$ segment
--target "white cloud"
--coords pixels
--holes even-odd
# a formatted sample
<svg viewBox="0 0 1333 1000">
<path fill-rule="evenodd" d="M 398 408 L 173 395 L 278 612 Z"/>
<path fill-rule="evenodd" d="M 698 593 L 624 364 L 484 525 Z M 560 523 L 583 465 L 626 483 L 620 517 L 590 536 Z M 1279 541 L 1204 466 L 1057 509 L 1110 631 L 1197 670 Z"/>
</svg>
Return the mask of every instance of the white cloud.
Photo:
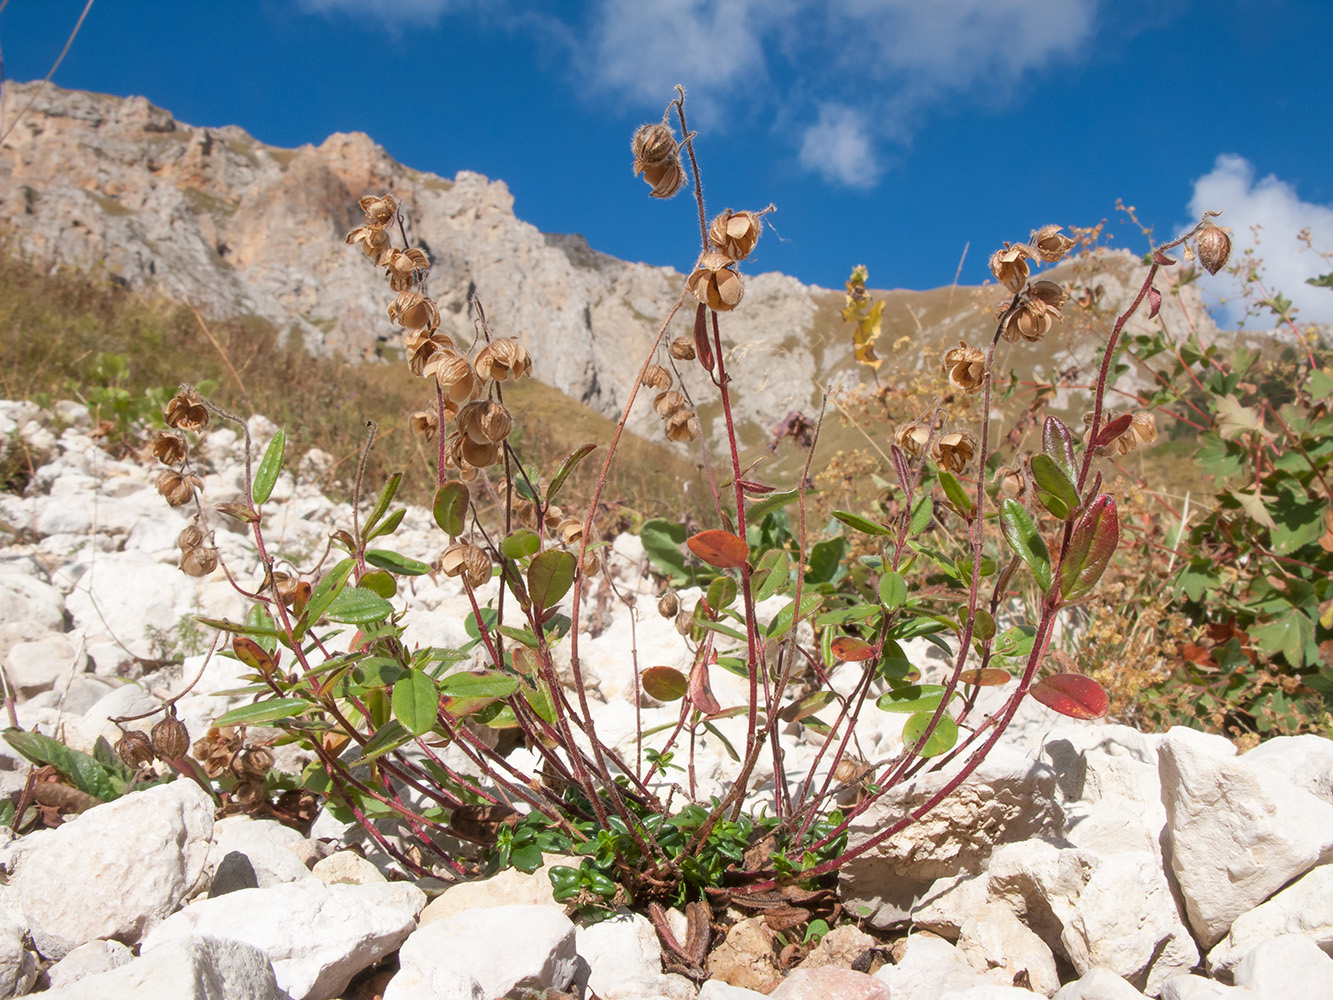
<svg viewBox="0 0 1333 1000">
<path fill-rule="evenodd" d="M 1307 285 L 1305 279 L 1333 271 L 1333 263 L 1305 247 L 1297 235 L 1307 229 L 1317 251 L 1333 251 L 1333 206 L 1303 202 L 1294 188 L 1271 174 L 1256 181 L 1254 165 L 1236 154 L 1219 154 L 1212 171 L 1196 180 L 1189 210 L 1195 220 L 1206 210 L 1224 212 L 1216 222 L 1232 229 L 1234 263 L 1246 247 L 1253 247 L 1263 264 L 1262 279 L 1268 294 L 1282 293 L 1300 309 L 1296 321 L 1333 323 L 1333 290 Z M 1219 321 L 1234 325 L 1244 316 L 1245 304 L 1239 300 L 1240 282 L 1229 274 L 1201 277 L 1201 287 L 1211 304 L 1228 299 L 1219 306 Z M 1266 322 L 1273 317 L 1265 311 L 1259 322 Z"/>
<path fill-rule="evenodd" d="M 818 121 L 806 129 L 802 138 L 799 159 L 802 166 L 823 176 L 825 180 L 851 187 L 866 188 L 873 186 L 880 172 L 871 138 L 867 133 L 862 117 L 852 109 L 839 105 L 826 105 L 820 108 Z"/>
<path fill-rule="evenodd" d="M 352 17 L 366 16 L 381 22 L 386 26 L 395 27 L 436 24 L 449 9 L 460 6 L 457 0 L 296 0 L 297 6 L 310 13 L 328 14 L 339 13 Z"/>
</svg>

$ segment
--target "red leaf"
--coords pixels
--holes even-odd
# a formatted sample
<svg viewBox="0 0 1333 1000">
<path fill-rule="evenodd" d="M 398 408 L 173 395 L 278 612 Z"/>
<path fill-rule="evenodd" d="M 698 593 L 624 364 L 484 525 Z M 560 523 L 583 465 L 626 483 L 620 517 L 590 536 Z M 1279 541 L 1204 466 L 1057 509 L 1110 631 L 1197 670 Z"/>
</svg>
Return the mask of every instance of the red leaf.
<svg viewBox="0 0 1333 1000">
<path fill-rule="evenodd" d="M 1092 444 L 1093 448 L 1105 447 L 1126 431 L 1132 423 L 1133 415 L 1126 413 L 1105 424 L 1098 433 Z"/>
<path fill-rule="evenodd" d="M 266 677 L 273 673 L 277 665 L 275 659 L 265 650 L 251 639 L 241 636 L 235 636 L 232 641 L 233 650 L 239 660 Z"/>
<path fill-rule="evenodd" d="M 1108 696 L 1100 684 L 1086 676 L 1078 674 L 1063 673 L 1044 678 L 1031 688 L 1031 694 L 1040 703 L 1065 716 L 1086 720 L 1101 718 L 1108 711 Z"/>
<path fill-rule="evenodd" d="M 677 701 L 688 693 L 688 682 L 684 674 L 674 668 L 667 666 L 654 666 L 644 670 L 641 676 L 641 683 L 645 693 L 655 700 L 662 702 Z"/>
<path fill-rule="evenodd" d="M 1150 306 L 1149 319 L 1155 318 L 1160 309 L 1162 298 L 1161 293 L 1154 287 L 1150 287 L 1149 292 L 1149 300 Z"/>
<path fill-rule="evenodd" d="M 708 564 L 721 569 L 742 567 L 748 564 L 748 547 L 744 540 L 733 534 L 717 529 L 712 529 L 697 534 L 687 539 L 687 545 L 694 554 Z"/>
<path fill-rule="evenodd" d="M 961 683 L 980 687 L 1001 686 L 1008 683 L 1012 678 L 1008 671 L 998 668 L 969 669 L 961 673 L 959 679 Z"/>
<path fill-rule="evenodd" d="M 1088 506 L 1074 529 L 1061 571 L 1061 594 L 1067 600 L 1079 600 L 1091 592 L 1103 574 L 1118 544 L 1119 539 L 1118 516 L 1114 498 L 1108 494 L 1101 494 Z"/>
<path fill-rule="evenodd" d="M 745 480 L 737 480 L 738 484 L 745 493 L 753 495 L 765 495 L 776 491 L 776 487 Z"/>
<path fill-rule="evenodd" d="M 861 639 L 847 636 L 839 636 L 832 641 L 831 648 L 834 656 L 843 661 L 864 661 L 874 658 L 876 654 L 873 646 Z"/>
<path fill-rule="evenodd" d="M 711 690 L 708 673 L 708 663 L 701 657 L 693 666 L 689 680 L 688 687 L 690 703 L 705 716 L 714 715 L 722 710 Z"/>
<path fill-rule="evenodd" d="M 1171 257 L 1159 249 L 1154 249 L 1152 256 L 1153 262 L 1160 266 L 1172 266 L 1176 264 L 1177 260 Z"/>
<path fill-rule="evenodd" d="M 713 352 L 708 338 L 706 320 L 706 305 L 700 302 L 697 308 L 693 334 L 696 356 L 702 366 L 707 370 L 711 372 L 714 366 Z"/>
</svg>

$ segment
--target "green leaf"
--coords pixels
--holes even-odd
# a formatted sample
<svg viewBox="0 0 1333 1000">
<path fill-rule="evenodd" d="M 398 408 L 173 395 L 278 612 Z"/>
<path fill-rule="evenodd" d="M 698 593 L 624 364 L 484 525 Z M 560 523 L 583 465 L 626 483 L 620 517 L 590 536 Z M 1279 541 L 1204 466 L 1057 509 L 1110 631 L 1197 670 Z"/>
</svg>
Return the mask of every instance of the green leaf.
<svg viewBox="0 0 1333 1000">
<path fill-rule="evenodd" d="M 368 542 L 382 536 L 390 535 L 399 527 L 405 516 L 406 508 L 400 508 L 390 514 L 373 528 L 364 532 L 364 540 Z"/>
<path fill-rule="evenodd" d="M 1077 491 L 1061 467 L 1049 456 L 1040 453 L 1032 456 L 1030 463 L 1038 501 L 1056 518 L 1063 520 L 1080 505 Z"/>
<path fill-rule="evenodd" d="M 1011 627 L 1001 634 L 994 644 L 993 651 L 996 656 L 1026 657 L 1030 654 L 1035 642 L 1035 627 L 1028 625 L 1021 625 Z"/>
<path fill-rule="evenodd" d="M 843 523 L 852 528 L 872 536 L 886 535 L 891 534 L 891 529 L 860 515 L 849 512 L 835 510 L 832 515 Z"/>
<path fill-rule="evenodd" d="M 341 590 L 328 605 L 326 615 L 330 620 L 350 624 L 369 624 L 384 620 L 392 614 L 393 608 L 389 602 L 372 591 L 361 587 L 354 587 Z"/>
<path fill-rule="evenodd" d="M 397 492 L 403 478 L 403 472 L 394 472 L 383 488 L 374 507 L 366 519 L 362 531 L 362 538 L 369 538 L 371 533 L 385 513 Z"/>
<path fill-rule="evenodd" d="M 243 725 L 256 725 L 302 714 L 313 707 L 313 703 L 301 698 L 276 698 L 241 707 L 226 713 L 214 722 L 214 726 Z"/>
<path fill-rule="evenodd" d="M 778 611 L 768 625 L 765 631 L 766 638 L 778 638 L 790 630 L 796 620 L 806 618 L 822 603 L 823 599 L 820 595 L 805 593 L 801 598 L 799 615 L 797 614 L 796 603 L 794 599 Z"/>
<path fill-rule="evenodd" d="M 41 734 L 11 729 L 4 732 L 4 738 L 15 750 L 34 763 L 51 765 L 70 780 L 78 789 L 106 803 L 122 795 L 127 785 L 121 775 L 99 762 L 95 757 L 69 748 L 56 740 Z"/>
<path fill-rule="evenodd" d="M 1218 430 L 1222 438 L 1226 440 L 1263 428 L 1263 419 L 1255 409 L 1243 406 L 1234 395 L 1224 395 L 1217 399 L 1216 404 Z"/>
<path fill-rule="evenodd" d="M 946 496 L 957 512 L 965 518 L 970 518 L 973 506 L 971 498 L 967 494 L 959 480 L 953 473 L 942 469 L 937 476 Z"/>
<path fill-rule="evenodd" d="M 271 495 L 282 467 L 285 447 L 285 431 L 279 428 L 270 442 L 256 470 L 252 485 L 252 502 L 257 506 L 267 501 Z"/>
<path fill-rule="evenodd" d="M 387 550 L 369 549 L 364 553 L 365 561 L 376 567 L 399 575 L 410 576 L 425 575 L 431 572 L 431 567 L 424 562 Z"/>
<path fill-rule="evenodd" d="M 921 748 L 917 751 L 919 756 L 929 758 L 942 755 L 952 749 L 957 742 L 959 733 L 956 723 L 947 714 L 940 717 L 936 726 Z M 921 712 L 911 716 L 904 724 L 902 738 L 904 746 L 911 747 L 926 733 L 932 718 L 933 712 Z"/>
<path fill-rule="evenodd" d="M 640 537 L 649 560 L 654 569 L 678 584 L 687 582 L 690 578 L 686 568 L 685 558 L 679 547 L 686 541 L 687 533 L 685 525 L 660 518 L 646 520 L 640 530 Z"/>
<path fill-rule="evenodd" d="M 435 523 L 453 538 L 461 534 L 465 528 L 467 508 L 470 502 L 470 495 L 467 485 L 459 481 L 450 481 L 440 487 L 435 495 L 432 511 Z"/>
<path fill-rule="evenodd" d="M 502 540 L 500 547 L 501 553 L 506 559 L 519 560 L 534 555 L 541 550 L 541 538 L 535 531 L 525 528 L 519 528 L 512 532 Z"/>
<path fill-rule="evenodd" d="M 462 672 L 450 674 L 441 680 L 439 687 L 442 692 L 454 698 L 481 698 L 500 699 L 507 698 L 518 690 L 519 683 L 514 677 L 493 671 L 480 673 Z"/>
<path fill-rule="evenodd" d="M 709 586 L 706 592 L 706 599 L 710 607 L 715 611 L 719 611 L 731 605 L 737 595 L 737 583 L 731 576 L 718 576 Z"/>
<path fill-rule="evenodd" d="M 834 582 L 839 573 L 846 544 L 846 539 L 842 535 L 817 543 L 810 548 L 808 560 L 808 568 L 804 578 L 806 582 L 812 584 L 829 583 Z"/>
<path fill-rule="evenodd" d="M 881 576 L 879 583 L 879 594 L 881 602 L 887 610 L 892 611 L 905 605 L 908 595 L 907 583 L 903 576 L 894 570 L 886 570 Z"/>
<path fill-rule="evenodd" d="M 352 763 L 363 764 L 386 754 L 412 741 L 415 737 L 395 718 L 379 728 L 361 749 L 360 753 Z"/>
<path fill-rule="evenodd" d="M 933 518 L 933 501 L 929 495 L 925 494 L 916 501 L 912 509 L 909 527 L 909 537 L 913 537 L 925 531 L 929 526 Z"/>
<path fill-rule="evenodd" d="M 560 550 L 549 550 L 534 557 L 527 571 L 528 590 L 535 609 L 544 610 L 557 604 L 573 584 L 578 562 L 571 553 Z"/>
<path fill-rule="evenodd" d="M 740 757 L 735 748 L 726 736 L 712 723 L 705 720 L 703 723 L 704 728 L 718 739 L 722 743 L 723 747 L 732 760 L 739 762 Z"/>
<path fill-rule="evenodd" d="M 342 589 L 355 565 L 355 561 L 350 558 L 342 560 L 315 585 L 307 605 L 305 614 L 308 621 L 313 624 L 318 622 L 333 600 Z"/>
<path fill-rule="evenodd" d="M 565 458 L 560 467 L 552 478 L 546 492 L 546 504 L 552 503 L 560 491 L 568 477 L 581 461 L 594 451 L 598 446 L 593 443 L 585 443 L 578 448 Z"/>
<path fill-rule="evenodd" d="M 415 736 L 420 736 L 434 728 L 439 704 L 439 695 L 434 682 L 423 670 L 412 670 L 394 684 L 391 703 L 394 718 L 398 720 L 408 732 Z"/>
<path fill-rule="evenodd" d="M 363 575 L 359 583 L 360 587 L 370 590 L 379 596 L 387 600 L 395 596 L 397 591 L 397 585 L 393 576 L 388 572 L 381 570 L 374 570 Z"/>
<path fill-rule="evenodd" d="M 759 561 L 751 581 L 754 591 L 754 601 L 760 602 L 782 591 L 789 582 L 790 572 L 790 560 L 786 552 L 780 549 L 771 549 L 763 555 Z"/>
<path fill-rule="evenodd" d="M 277 629 L 270 627 L 237 623 L 222 619 L 215 619 L 197 615 L 194 620 L 205 626 L 229 633 L 254 636 L 271 640 L 277 636 Z"/>
<path fill-rule="evenodd" d="M 1053 460 L 1069 482 L 1076 482 L 1079 472 L 1079 467 L 1075 455 L 1073 437 L 1067 426 L 1056 417 L 1047 416 L 1043 428 L 1043 446 L 1046 456 Z"/>
<path fill-rule="evenodd" d="M 780 509 L 788 505 L 799 498 L 800 494 L 799 490 L 794 489 L 789 491 L 776 492 L 763 497 L 747 506 L 747 524 L 758 524 L 767 514 Z M 815 491 L 806 490 L 807 495 Z"/>
<path fill-rule="evenodd" d="M 1006 497 L 1000 504 L 1000 519 L 1003 532 L 1010 545 L 1030 568 L 1040 590 L 1044 593 L 1051 589 L 1052 575 L 1050 557 L 1046 546 L 1030 516 L 1019 501 Z"/>
<path fill-rule="evenodd" d="M 1293 609 L 1282 617 L 1270 623 L 1252 626 L 1249 631 L 1252 638 L 1265 652 L 1281 654 L 1292 668 L 1299 669 L 1305 665 L 1307 646 L 1313 644 L 1315 633 L 1315 623 L 1299 609 Z"/>
<path fill-rule="evenodd" d="M 944 685 L 934 684 L 913 684 L 890 689 L 877 699 L 876 704 L 883 711 L 894 713 L 902 713 L 933 712 L 939 705 L 942 700 L 945 689 Z"/>
</svg>

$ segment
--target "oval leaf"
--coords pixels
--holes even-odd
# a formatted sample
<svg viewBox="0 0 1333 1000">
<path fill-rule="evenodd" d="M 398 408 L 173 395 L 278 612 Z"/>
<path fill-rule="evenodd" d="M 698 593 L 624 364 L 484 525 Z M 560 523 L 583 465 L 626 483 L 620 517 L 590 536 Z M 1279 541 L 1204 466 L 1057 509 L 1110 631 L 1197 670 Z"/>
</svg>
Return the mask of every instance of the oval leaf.
<svg viewBox="0 0 1333 1000">
<path fill-rule="evenodd" d="M 1029 567 L 1042 593 L 1049 591 L 1052 583 L 1052 573 L 1049 553 L 1045 543 L 1028 513 L 1019 502 L 1011 498 L 1006 498 L 1001 502 L 1000 519 L 1003 532 L 1010 545 Z"/>
<path fill-rule="evenodd" d="M 908 593 L 906 581 L 902 575 L 892 570 L 886 570 L 881 576 L 879 584 L 879 592 L 881 601 L 885 608 L 891 611 L 903 606 L 907 599 Z"/>
<path fill-rule="evenodd" d="M 266 677 L 274 671 L 276 666 L 274 659 L 264 648 L 252 640 L 243 636 L 235 636 L 232 642 L 233 650 L 239 660 Z"/>
<path fill-rule="evenodd" d="M 946 470 L 941 470 L 938 475 L 939 481 L 947 498 L 956 511 L 966 519 L 971 519 L 973 505 L 957 476 Z"/>
<path fill-rule="evenodd" d="M 425 575 L 431 572 L 431 567 L 427 564 L 418 560 L 387 550 L 369 549 L 364 553 L 365 561 L 379 568 L 395 574 L 409 576 Z"/>
<path fill-rule="evenodd" d="M 891 689 L 880 696 L 876 702 L 877 707 L 886 712 L 901 713 L 933 712 L 940 705 L 945 689 L 943 685 L 935 684 L 914 684 Z"/>
<path fill-rule="evenodd" d="M 1114 498 L 1108 494 L 1102 494 L 1095 499 L 1081 517 L 1072 534 L 1068 551 L 1061 569 L 1061 594 L 1067 600 L 1078 600 L 1091 592 L 1105 571 L 1119 542 L 1118 516 Z"/>
<path fill-rule="evenodd" d="M 796 614 L 795 600 L 788 603 L 776 613 L 768 625 L 765 632 L 766 637 L 771 639 L 780 637 L 790 630 L 796 620 L 806 618 L 817 608 L 822 604 L 823 598 L 819 595 L 806 593 L 802 595 L 799 615 Z"/>
<path fill-rule="evenodd" d="M 1125 413 L 1108 422 L 1099 431 L 1091 446 L 1094 449 L 1107 446 L 1127 430 L 1132 423 L 1133 415 L 1129 413 Z"/>
<path fill-rule="evenodd" d="M 512 695 L 518 688 L 518 680 L 510 676 L 494 672 L 459 672 L 447 676 L 439 683 L 440 690 L 454 698 L 482 698 L 501 699 Z"/>
<path fill-rule="evenodd" d="M 986 668 L 982 669 L 972 669 L 963 671 L 958 678 L 963 684 L 981 687 L 1002 686 L 1010 681 L 1012 677 L 1008 671 L 997 668 Z"/>
<path fill-rule="evenodd" d="M 834 700 L 836 696 L 832 690 L 823 689 L 815 691 L 788 705 L 780 711 L 779 718 L 785 722 L 794 722 L 803 720 L 813 715 Z"/>
<path fill-rule="evenodd" d="M 710 607 L 716 611 L 728 607 L 735 599 L 737 595 L 737 587 L 736 582 L 731 576 L 719 576 L 710 584 L 706 593 L 706 598 Z"/>
<path fill-rule="evenodd" d="M 1052 515 L 1062 520 L 1079 506 L 1079 498 L 1077 490 L 1056 461 L 1044 454 L 1037 454 L 1031 457 L 1030 465 L 1038 499 Z"/>
<path fill-rule="evenodd" d="M 687 545 L 693 553 L 706 563 L 720 569 L 744 567 L 748 561 L 748 546 L 744 540 L 733 534 L 717 529 L 712 529 L 697 534 L 687 539 Z"/>
<path fill-rule="evenodd" d="M 381 621 L 392 614 L 393 609 L 389 602 L 371 590 L 361 587 L 343 588 L 329 604 L 325 613 L 326 617 L 333 621 L 351 624 L 368 624 Z"/>
<path fill-rule="evenodd" d="M 568 477 L 577 465 L 597 448 L 596 443 L 585 443 L 567 456 L 553 477 L 546 491 L 546 504 L 552 503 Z"/>
<path fill-rule="evenodd" d="M 575 576 L 577 561 L 571 553 L 559 550 L 549 550 L 534 557 L 529 567 L 527 575 L 529 594 L 534 606 L 541 611 L 558 603 L 571 587 Z"/>
<path fill-rule="evenodd" d="M 1042 704 L 1063 715 L 1077 719 L 1090 720 L 1103 717 L 1108 709 L 1108 696 L 1099 683 L 1084 675 L 1065 673 L 1044 678 L 1031 687 L 1031 695 Z"/>
<path fill-rule="evenodd" d="M 397 584 L 391 574 L 387 572 L 376 570 L 363 575 L 358 585 L 372 591 L 386 600 L 396 595 Z"/>
<path fill-rule="evenodd" d="M 956 723 L 947 714 L 940 717 L 935 728 L 917 752 L 919 756 L 927 758 L 942 755 L 953 748 L 958 738 L 958 729 Z M 929 727 L 932 717 L 932 712 L 920 712 L 911 716 L 904 725 L 902 735 L 904 746 L 912 747 L 921 739 Z"/>
<path fill-rule="evenodd" d="M 468 505 L 470 501 L 470 494 L 467 486 L 459 481 L 451 481 L 440 487 L 435 496 L 433 506 L 433 514 L 436 524 L 452 537 L 456 537 L 463 532 Z"/>
<path fill-rule="evenodd" d="M 413 670 L 405 676 L 396 681 L 393 687 L 391 703 L 394 718 L 415 737 L 430 731 L 435 724 L 439 703 L 439 695 L 434 682 L 423 670 Z"/>
<path fill-rule="evenodd" d="M 280 428 L 270 442 L 257 468 L 252 485 L 252 500 L 255 505 L 260 505 L 269 500 L 282 466 L 285 447 L 285 432 Z"/>
<path fill-rule="evenodd" d="M 695 662 L 688 680 L 688 694 L 691 705 L 705 716 L 713 715 L 721 711 L 721 705 L 717 701 L 712 691 L 709 677 L 708 664 L 702 657 Z"/>
<path fill-rule="evenodd" d="M 519 560 L 536 554 L 541 548 L 541 538 L 535 531 L 525 528 L 521 528 L 512 532 L 502 540 L 500 547 L 501 553 L 505 558 Z"/>
<path fill-rule="evenodd" d="M 377 500 L 376 504 L 367 518 L 362 529 L 363 537 L 368 538 L 373 537 L 372 533 L 387 510 L 389 505 L 396 494 L 403 478 L 403 472 L 395 472 L 387 482 Z"/>
<path fill-rule="evenodd" d="M 256 725 L 298 715 L 313 707 L 311 703 L 303 699 L 295 698 L 277 698 L 234 709 L 214 721 L 214 726 L 245 725 Z"/>
<path fill-rule="evenodd" d="M 756 602 L 762 601 L 782 591 L 789 584 L 790 570 L 790 559 L 785 551 L 778 549 L 771 549 L 760 558 L 758 567 L 752 579 L 754 590 L 754 598 Z"/>
<path fill-rule="evenodd" d="M 835 510 L 832 515 L 846 525 L 864 533 L 874 536 L 890 534 L 891 530 L 885 526 L 860 515 L 849 512 Z"/>
<path fill-rule="evenodd" d="M 831 642 L 831 652 L 838 660 L 857 662 L 873 659 L 876 655 L 874 647 L 863 639 L 847 636 L 839 636 Z"/>
<path fill-rule="evenodd" d="M 1068 427 L 1056 417 L 1048 416 L 1045 421 L 1043 429 L 1043 447 L 1047 455 L 1054 460 L 1071 483 L 1077 481 L 1078 471 L 1078 464 L 1075 457 L 1073 437 Z"/>
<path fill-rule="evenodd" d="M 646 694 L 659 702 L 671 702 L 683 698 L 688 692 L 688 681 L 684 674 L 674 668 L 667 666 L 656 666 L 645 669 L 641 676 L 641 684 Z"/>
</svg>

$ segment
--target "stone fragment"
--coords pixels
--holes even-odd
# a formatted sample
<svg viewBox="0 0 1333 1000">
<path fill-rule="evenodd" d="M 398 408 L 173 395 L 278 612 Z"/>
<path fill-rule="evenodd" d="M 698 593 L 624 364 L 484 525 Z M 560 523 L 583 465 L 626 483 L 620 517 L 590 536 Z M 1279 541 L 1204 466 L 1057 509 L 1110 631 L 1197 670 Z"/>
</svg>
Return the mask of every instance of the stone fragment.
<svg viewBox="0 0 1333 1000">
<path fill-rule="evenodd" d="M 1165 983 L 1158 1000 L 1268 1000 L 1249 988 L 1228 985 L 1198 975 L 1185 975 L 1171 978 Z"/>
<path fill-rule="evenodd" d="M 353 851 L 338 851 L 316 863 L 310 871 L 317 878 L 329 885 L 342 884 L 366 884 L 387 882 L 385 875 L 372 863 Z M 287 852 L 295 861 L 295 855 Z"/>
<path fill-rule="evenodd" d="M 270 959 L 259 949 L 239 941 L 195 936 L 173 941 L 115 969 L 84 977 L 66 986 L 50 990 L 40 995 L 51 1000 L 287 1000 L 288 995 L 279 988 Z"/>
<path fill-rule="evenodd" d="M 576 930 L 576 947 L 578 955 L 589 968 L 585 986 L 604 1000 L 636 1000 L 640 997 L 657 996 L 694 1000 L 696 990 L 688 980 L 678 975 L 665 975 L 662 970 L 662 947 L 652 923 L 641 914 L 622 912 L 608 919 Z"/>
<path fill-rule="evenodd" d="M 1020 974 L 1026 974 L 1032 990 L 1050 997 L 1060 986 L 1053 951 L 1031 930 L 1021 923 L 1010 908 L 1001 904 L 991 903 L 982 907 L 966 920 L 961 928 L 956 947 L 976 970 L 1003 984 L 1012 984 Z"/>
<path fill-rule="evenodd" d="M 577 963 L 575 927 L 557 906 L 512 905 L 482 909 L 437 920 L 414 931 L 399 952 L 401 971 L 391 980 L 382 1000 L 410 1000 L 431 995 L 489 998 L 506 996 L 515 991 L 566 990 L 573 979 Z M 459 988 L 470 980 L 479 984 L 481 993 L 424 994 L 425 984 L 443 980 Z"/>
<path fill-rule="evenodd" d="M 30 933 L 39 951 L 48 958 L 60 959 L 82 943 L 109 936 L 132 944 L 175 911 L 182 901 L 203 885 L 213 820 L 213 801 L 192 781 L 181 779 L 139 791 L 86 811 L 73 820 L 32 840 L 32 846 L 20 849 L 14 881 Z"/>
<path fill-rule="evenodd" d="M 408 883 L 327 886 L 313 877 L 303 881 L 238 891 L 196 902 L 162 923 L 144 940 L 142 955 L 183 938 L 204 937 L 241 941 L 263 950 L 273 965 L 278 985 L 296 1000 L 327 1000 L 338 995 L 354 975 L 398 948 L 415 927 L 415 919 L 426 901 L 423 892 Z"/>
<path fill-rule="evenodd" d="M 772 1000 L 891 1000 L 890 988 L 875 977 L 848 969 L 823 967 L 815 969 L 798 969 L 790 973 L 769 995 Z"/>
<path fill-rule="evenodd" d="M 994 984 L 977 972 L 952 943 L 930 934 L 917 934 L 908 937 L 902 945 L 896 964 L 884 966 L 874 974 L 875 978 L 888 985 L 892 1000 L 938 1000 L 944 994 L 951 991 L 960 991 L 978 986 Z"/>
<path fill-rule="evenodd" d="M 18 643 L 11 648 L 5 658 L 5 670 L 7 678 L 21 699 L 27 699 L 37 694 L 63 685 L 71 674 L 82 670 L 82 664 L 74 664 L 75 650 L 62 634 L 53 634 L 35 641 Z"/>
<path fill-rule="evenodd" d="M 1044 836 L 1057 836 L 1063 831 L 1064 817 L 1055 795 L 1055 772 L 1048 766 L 1016 753 L 992 753 L 965 782 L 926 815 L 880 845 L 847 863 L 839 872 L 844 904 L 851 913 L 867 916 L 875 927 L 886 927 L 904 921 L 910 912 L 913 897 L 922 894 L 936 879 L 981 872 L 994 849 L 1002 844 Z M 853 845 L 885 829 L 930 799 L 950 778 L 947 773 L 931 773 L 893 789 L 858 817 L 850 829 L 849 843 Z"/>
<path fill-rule="evenodd" d="M 801 962 L 797 968 L 810 969 L 827 967 L 844 968 L 851 968 L 853 962 L 868 950 L 877 946 L 878 942 L 873 937 L 851 924 L 842 924 L 828 932 Z"/>
<path fill-rule="evenodd" d="M 725 940 L 716 946 L 709 955 L 706 968 L 710 978 L 734 985 L 766 993 L 781 977 L 771 935 L 761 915 L 737 922 L 728 930 Z"/>
<path fill-rule="evenodd" d="M 562 864 L 569 864 L 570 859 L 558 856 L 548 856 L 542 868 L 529 874 L 514 868 L 508 868 L 487 879 L 453 885 L 428 904 L 421 914 L 420 921 L 422 925 L 481 908 L 518 905 L 554 905 L 552 885 L 548 876 L 549 868 Z"/>
<path fill-rule="evenodd" d="M 1243 755 L 1240 760 L 1259 771 L 1279 773 L 1296 785 L 1333 805 L 1333 741 L 1313 734 L 1304 734 L 1296 736 L 1272 738 L 1261 743 Z"/>
<path fill-rule="evenodd" d="M 718 980 L 709 979 L 703 983 L 698 994 L 698 1000 L 762 1000 L 765 994 L 747 988 L 731 985 Z"/>
<path fill-rule="evenodd" d="M 1171 868 L 1180 887 L 1191 927 L 1206 949 L 1222 939 L 1234 920 L 1267 899 L 1271 894 L 1318 863 L 1333 859 L 1333 806 L 1291 783 L 1284 776 L 1216 751 L 1216 742 L 1194 731 L 1177 727 L 1165 734 L 1159 747 L 1163 800 L 1167 810 Z"/>
<path fill-rule="evenodd" d="M 1311 939 L 1326 952 L 1333 953 L 1333 865 L 1321 865 L 1262 904 L 1237 918 L 1226 935 L 1207 955 L 1207 968 L 1213 977 L 1226 977 L 1245 956 L 1263 941 L 1289 934 L 1301 934 Z"/>
<path fill-rule="evenodd" d="M 959 875 L 936 880 L 918 900 L 911 913 L 911 922 L 915 927 L 925 929 L 950 939 L 956 939 L 966 918 L 985 904 L 988 898 L 988 875 Z"/>
<path fill-rule="evenodd" d="M 7 915 L 0 915 L 0 997 L 12 997 L 27 994 L 37 977 L 39 968 L 38 957 L 25 947 L 24 929 L 9 919 Z"/>
<path fill-rule="evenodd" d="M 81 945 L 47 970 L 47 978 L 51 989 L 68 986 L 86 977 L 116 969 L 134 960 L 133 953 L 125 945 L 113 940 L 97 940 Z"/>
<path fill-rule="evenodd" d="M 1234 970 L 1235 985 L 1249 988 L 1264 997 L 1285 1000 L 1326 1000 L 1333 991 L 1333 960 L 1314 942 L 1301 934 L 1288 934 L 1262 942 L 1250 951 Z"/>
<path fill-rule="evenodd" d="M 1145 995 L 1133 987 L 1121 976 L 1108 969 L 1097 967 L 1088 971 L 1077 980 L 1066 984 L 1055 993 L 1052 1000 L 1145 1000 Z"/>
</svg>

